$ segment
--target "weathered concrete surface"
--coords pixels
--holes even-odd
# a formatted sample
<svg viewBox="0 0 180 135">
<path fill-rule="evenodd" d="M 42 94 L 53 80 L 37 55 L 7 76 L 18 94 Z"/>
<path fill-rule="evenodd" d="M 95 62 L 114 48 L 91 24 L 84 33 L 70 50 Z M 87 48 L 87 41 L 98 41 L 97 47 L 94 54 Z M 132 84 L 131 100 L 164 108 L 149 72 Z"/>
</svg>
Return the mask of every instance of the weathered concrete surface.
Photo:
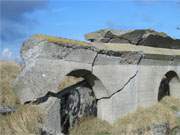
<svg viewBox="0 0 180 135">
<path fill-rule="evenodd" d="M 162 32 L 158 32 L 150 29 L 144 29 L 124 31 L 120 30 L 107 29 L 103 29 L 98 31 L 90 33 L 85 35 L 85 38 L 89 41 L 93 42 L 112 43 L 129 43 L 133 45 L 139 45 L 156 47 L 165 48 L 173 48 L 180 49 L 180 40 L 178 39 L 174 39 Z"/>
<path fill-rule="evenodd" d="M 87 46 L 56 43 L 49 43 L 48 39 L 40 40 L 32 38 L 25 42 L 22 51 L 22 56 L 25 61 L 25 66 L 19 77 L 17 79 L 15 83 L 15 91 L 20 98 L 22 103 L 44 96 L 49 92 L 58 93 L 58 85 L 64 78 L 67 75 L 82 77 L 89 83 L 95 95 L 97 102 L 97 117 L 112 123 L 118 118 L 134 110 L 139 106 L 148 106 L 157 102 L 158 93 L 161 80 L 166 73 L 171 70 L 175 72 L 180 76 L 180 50 L 156 48 L 143 46 L 134 46 L 127 44 L 95 43 L 87 44 Z M 173 96 L 179 96 L 179 79 L 173 79 L 170 83 L 170 90 Z"/>
<path fill-rule="evenodd" d="M 44 134 L 55 135 L 61 135 L 61 126 L 60 122 L 61 124 L 60 109 L 61 109 L 60 106 L 60 100 L 54 97 L 50 97 L 47 101 L 47 102 L 40 104 L 39 106 L 42 110 L 44 113 L 44 123 L 42 129 L 44 133 Z"/>
</svg>

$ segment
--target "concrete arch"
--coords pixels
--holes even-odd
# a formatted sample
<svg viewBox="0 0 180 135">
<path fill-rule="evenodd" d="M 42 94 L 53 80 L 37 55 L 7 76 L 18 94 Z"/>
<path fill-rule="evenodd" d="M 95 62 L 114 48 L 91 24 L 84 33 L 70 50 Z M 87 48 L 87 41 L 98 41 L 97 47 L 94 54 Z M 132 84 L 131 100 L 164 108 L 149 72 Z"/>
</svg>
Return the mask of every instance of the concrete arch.
<svg viewBox="0 0 180 135">
<path fill-rule="evenodd" d="M 166 74 L 162 77 L 159 88 L 158 97 L 158 101 L 160 101 L 163 97 L 168 96 L 176 96 L 176 92 L 179 93 L 177 92 L 180 87 L 179 84 L 180 86 L 180 82 L 178 74 L 174 71 L 173 70 L 169 70 L 171 71 L 166 72 Z"/>
<path fill-rule="evenodd" d="M 170 86 L 170 92 L 171 96 L 180 98 L 180 79 L 177 73 L 176 76 L 172 78 L 169 84 Z"/>
<path fill-rule="evenodd" d="M 61 128 L 63 133 L 68 134 L 69 130 L 69 128 L 74 126 L 74 122 L 75 124 L 81 117 L 88 116 L 94 116 L 98 117 L 99 113 L 98 112 L 99 108 L 98 107 L 98 103 L 97 99 L 102 97 L 103 96 L 107 96 L 107 92 L 106 89 L 100 80 L 94 75 L 93 75 L 91 71 L 84 69 L 75 69 L 66 74 L 64 78 L 74 78 L 76 83 L 73 85 L 62 90 L 65 92 L 66 91 L 67 93 L 62 96 L 61 99 Z"/>
<path fill-rule="evenodd" d="M 96 99 L 98 99 L 104 97 L 108 97 L 109 93 L 108 95 L 108 91 L 103 84 L 99 78 L 94 75 L 91 71 L 84 69 L 76 69 L 78 70 L 74 70 L 68 73 L 66 76 L 68 76 L 81 77 L 85 79 L 91 87 L 95 95 Z"/>
</svg>

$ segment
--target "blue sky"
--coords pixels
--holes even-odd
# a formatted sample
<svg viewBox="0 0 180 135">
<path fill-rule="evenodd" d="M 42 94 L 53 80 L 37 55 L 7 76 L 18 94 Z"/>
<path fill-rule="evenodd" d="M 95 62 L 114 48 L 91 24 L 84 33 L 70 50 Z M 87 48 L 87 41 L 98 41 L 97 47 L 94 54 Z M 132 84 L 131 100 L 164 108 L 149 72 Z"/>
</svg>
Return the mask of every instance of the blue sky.
<svg viewBox="0 0 180 135">
<path fill-rule="evenodd" d="M 0 43 L 1 47 L 0 54 L 0 59 L 19 59 L 19 54 L 20 48 L 24 40 L 30 36 L 37 33 L 41 33 L 58 36 L 75 39 L 84 40 L 84 34 L 90 32 L 95 31 L 99 29 L 105 28 L 122 29 L 126 30 L 129 29 L 140 29 L 149 28 L 164 32 L 175 38 L 180 38 L 180 0 L 159 1 L 145 0 L 132 1 L 118 0 L 61 0 L 18 0 L 0 0 L 1 4 L 1 16 L 0 39 Z"/>
</svg>

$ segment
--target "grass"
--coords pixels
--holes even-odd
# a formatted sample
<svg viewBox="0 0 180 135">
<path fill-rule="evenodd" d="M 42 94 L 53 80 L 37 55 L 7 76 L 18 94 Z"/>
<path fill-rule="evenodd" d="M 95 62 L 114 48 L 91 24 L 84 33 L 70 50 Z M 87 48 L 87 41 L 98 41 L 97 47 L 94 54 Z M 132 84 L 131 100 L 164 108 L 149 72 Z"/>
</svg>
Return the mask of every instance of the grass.
<svg viewBox="0 0 180 135">
<path fill-rule="evenodd" d="M 175 117 L 175 113 L 180 110 L 180 99 L 171 97 L 165 97 L 161 102 L 154 105 L 148 108 L 144 108 L 140 107 L 135 111 L 137 112 L 130 113 L 124 117 L 118 120 L 112 125 L 107 124 L 107 123 L 96 118 L 89 118 L 82 121 L 80 121 L 79 125 L 75 126 L 75 128 L 71 129 L 71 135 L 135 135 L 139 130 L 143 131 L 143 134 L 150 135 L 151 135 L 150 126 L 155 125 L 168 123 L 170 125 L 170 129 L 172 129 L 178 126 L 180 126 L 180 118 Z"/>
<path fill-rule="evenodd" d="M 12 83 L 20 72 L 20 66 L 14 62 L 10 62 L 0 61 L 0 105 L 3 106 L 7 106 L 14 107 L 17 109 L 16 112 L 5 116 L 4 115 L 0 115 L 0 135 L 39 135 L 40 133 L 40 126 L 42 122 L 42 117 L 43 115 L 38 108 L 32 105 L 21 105 L 18 99 L 13 91 L 12 87 Z"/>
<path fill-rule="evenodd" d="M 48 40 L 46 41 L 50 42 L 58 44 L 71 45 L 73 45 L 88 46 L 89 44 L 85 42 L 81 41 L 74 40 L 63 38 L 52 36 L 40 34 L 36 34 L 38 35 L 34 35 L 33 38 L 41 39 L 44 40 Z"/>
<path fill-rule="evenodd" d="M 110 124 L 109 124 L 106 122 L 93 117 L 88 117 L 90 118 L 84 118 L 80 120 L 79 124 L 77 124 L 74 128 L 70 130 L 70 135 L 111 135 L 110 130 L 111 132 L 111 128 Z"/>
<path fill-rule="evenodd" d="M 14 62 L 10 62 L 0 61 L 0 105 L 11 106 L 15 107 L 16 106 L 19 104 L 19 101 L 15 94 L 12 90 L 12 83 L 19 73 L 20 71 L 20 66 L 18 65 Z"/>
<path fill-rule="evenodd" d="M 118 120 L 114 125 L 112 132 L 113 135 L 119 135 L 119 133 L 125 133 L 132 134 L 139 129 L 141 129 L 146 133 L 150 132 L 149 131 L 149 127 L 154 124 L 157 124 L 168 123 L 171 129 L 177 126 L 180 126 L 179 124 L 180 124 L 175 115 L 175 112 L 179 111 L 180 107 L 180 99 L 171 97 L 165 97 L 161 102 L 154 105 L 148 108 L 138 108 L 136 112 L 132 113 L 129 114 L 121 119 Z"/>
<path fill-rule="evenodd" d="M 93 117 L 89 118 L 85 118 L 81 119 L 79 123 L 72 129 L 70 131 L 70 135 L 122 135 L 126 132 L 129 135 L 134 135 L 134 131 L 141 129 L 148 134 L 149 126 L 155 124 L 168 123 L 171 129 L 175 128 L 180 126 L 180 118 L 175 117 L 175 113 L 180 111 L 180 99 L 171 97 L 165 97 L 161 102 L 154 105 L 148 108 L 141 108 L 143 107 L 138 108 L 136 112 L 130 113 L 124 117 L 116 121 L 115 124 L 111 125 L 106 122 Z M 1 75 L 0 84 L 0 105 L 10 106 L 14 106 L 17 108 L 16 112 L 9 115 L 4 116 L 0 116 L 0 134 L 5 135 L 40 135 L 41 124 L 43 120 L 43 115 L 40 110 L 36 107 L 32 105 L 20 105 L 19 101 L 12 90 L 12 83 L 19 73 L 20 71 L 20 66 L 13 62 L 6 62 L 0 61 L 0 71 Z M 83 78 L 66 77 L 59 87 L 59 89 L 65 88 L 80 81 Z"/>
<path fill-rule="evenodd" d="M 0 61 L 0 73 L 1 79 L 10 81 L 10 82 L 14 80 L 20 72 L 20 66 L 14 62 L 13 61 L 11 62 L 4 61 Z"/>
<path fill-rule="evenodd" d="M 115 135 L 119 135 L 119 133 L 124 134 L 124 133 L 131 134 L 135 133 L 136 132 L 140 129 L 146 133 L 150 132 L 149 131 L 149 127 L 154 124 L 157 124 L 168 123 L 173 127 L 174 127 L 176 122 L 176 118 L 174 114 L 167 108 L 160 104 L 158 104 L 148 108 L 138 108 L 136 112 L 134 113 L 129 114 L 123 118 L 119 120 L 116 122 L 112 131 L 112 134 Z"/>
<path fill-rule="evenodd" d="M 167 97 L 163 98 L 163 100 L 161 102 L 162 104 L 168 108 L 170 108 L 173 112 L 177 112 L 180 111 L 180 99 L 178 98 Z"/>
<path fill-rule="evenodd" d="M 43 116 L 40 112 L 35 106 L 27 105 L 23 105 L 19 107 L 16 112 L 6 116 L 0 116 L 0 134 L 3 135 L 40 135 L 41 130 L 40 129 L 42 121 L 42 116 Z"/>
</svg>

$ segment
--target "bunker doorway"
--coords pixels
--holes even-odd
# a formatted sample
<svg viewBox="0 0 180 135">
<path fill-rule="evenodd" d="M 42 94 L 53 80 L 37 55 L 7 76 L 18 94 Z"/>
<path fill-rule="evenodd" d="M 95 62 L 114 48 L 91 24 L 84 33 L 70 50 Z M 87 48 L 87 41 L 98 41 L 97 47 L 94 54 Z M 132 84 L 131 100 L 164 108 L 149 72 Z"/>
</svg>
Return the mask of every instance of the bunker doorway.
<svg viewBox="0 0 180 135">
<path fill-rule="evenodd" d="M 71 82 L 73 85 L 64 89 L 64 93 L 62 97 L 61 98 L 61 109 L 60 113 L 61 117 L 61 127 L 62 133 L 67 134 L 69 133 L 69 129 L 73 127 L 74 125 L 78 123 L 81 118 L 86 117 L 96 117 L 97 115 L 97 107 L 96 98 L 91 86 L 86 79 L 82 77 L 72 76 L 67 76 L 64 78 L 72 78 L 67 80 Z M 75 83 L 74 85 L 73 83 L 74 83 L 75 80 Z M 70 81 L 73 80 L 74 80 L 74 81 Z"/>
<path fill-rule="evenodd" d="M 165 96 L 171 96 L 171 94 L 170 83 L 173 78 L 177 78 L 178 80 L 178 76 L 176 72 L 174 71 L 168 71 L 163 77 L 160 83 L 158 95 L 158 101 L 162 100 Z"/>
</svg>

